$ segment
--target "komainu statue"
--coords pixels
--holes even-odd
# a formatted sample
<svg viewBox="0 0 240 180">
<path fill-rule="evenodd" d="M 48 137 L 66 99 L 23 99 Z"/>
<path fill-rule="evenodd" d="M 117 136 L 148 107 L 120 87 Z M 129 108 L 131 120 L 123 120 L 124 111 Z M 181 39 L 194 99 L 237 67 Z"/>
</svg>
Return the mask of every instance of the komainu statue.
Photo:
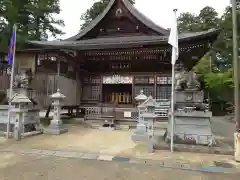
<svg viewBox="0 0 240 180">
<path fill-rule="evenodd" d="M 176 83 L 175 90 L 200 90 L 201 85 L 198 79 L 198 75 L 196 73 L 192 72 L 188 72 L 184 70 L 182 71 L 181 71 L 177 73 L 176 72 L 175 79 Z"/>
<path fill-rule="evenodd" d="M 14 79 L 14 84 L 13 82 L 14 88 L 29 88 L 30 85 L 32 80 L 32 73 L 31 69 L 27 70 L 25 72 L 21 72 L 17 74 L 16 75 Z"/>
</svg>

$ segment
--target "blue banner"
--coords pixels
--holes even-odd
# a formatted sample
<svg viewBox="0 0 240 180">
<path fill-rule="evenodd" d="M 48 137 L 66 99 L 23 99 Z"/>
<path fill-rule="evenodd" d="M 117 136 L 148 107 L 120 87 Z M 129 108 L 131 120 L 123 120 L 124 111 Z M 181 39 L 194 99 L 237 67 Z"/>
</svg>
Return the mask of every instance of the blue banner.
<svg viewBox="0 0 240 180">
<path fill-rule="evenodd" d="M 16 36 L 15 38 L 16 34 L 16 29 L 14 24 L 12 34 L 11 36 L 9 48 L 8 55 L 8 64 L 11 65 L 12 65 L 13 59 L 15 48 L 15 44 Z"/>
</svg>

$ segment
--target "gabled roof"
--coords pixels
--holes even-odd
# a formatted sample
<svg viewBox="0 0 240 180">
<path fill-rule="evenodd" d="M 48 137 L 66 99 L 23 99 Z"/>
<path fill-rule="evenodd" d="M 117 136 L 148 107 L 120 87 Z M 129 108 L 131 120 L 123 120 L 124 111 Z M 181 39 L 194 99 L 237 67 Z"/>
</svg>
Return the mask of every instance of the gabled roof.
<svg viewBox="0 0 240 180">
<path fill-rule="evenodd" d="M 79 50 L 99 49 L 112 48 L 127 48 L 136 45 L 145 45 L 164 44 L 168 45 L 168 35 L 164 36 L 150 36 L 144 35 L 146 36 L 134 36 L 118 37 L 98 38 L 85 40 L 75 41 L 28 41 L 29 44 L 32 44 L 38 46 L 52 48 L 63 48 Z M 206 31 L 200 32 L 191 33 L 193 32 L 187 33 L 180 33 L 179 36 L 179 41 L 180 43 L 185 41 L 194 40 L 199 40 L 209 38 L 213 38 L 215 39 L 219 33 L 219 30 L 215 30 L 214 29 Z"/>
<path fill-rule="evenodd" d="M 169 31 L 157 25 L 152 21 L 136 9 L 129 1 L 130 0 L 120 0 L 118 1 L 122 1 L 122 2 L 128 11 L 142 23 L 147 27 L 155 31 L 160 34 L 167 35 L 169 34 Z M 85 35 L 96 26 L 100 23 L 100 22 L 107 14 L 118 0 L 111 0 L 110 1 L 108 5 L 102 13 L 98 16 L 84 29 L 79 33 L 78 34 L 67 39 L 65 40 L 68 41 L 75 41 L 81 38 Z"/>
</svg>

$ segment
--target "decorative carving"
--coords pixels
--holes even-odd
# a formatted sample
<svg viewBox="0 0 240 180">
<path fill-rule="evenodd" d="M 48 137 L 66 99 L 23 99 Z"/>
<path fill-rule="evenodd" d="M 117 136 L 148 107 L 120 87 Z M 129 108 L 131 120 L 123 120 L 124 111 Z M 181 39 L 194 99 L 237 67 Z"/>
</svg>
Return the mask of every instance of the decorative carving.
<svg viewBox="0 0 240 180">
<path fill-rule="evenodd" d="M 103 77 L 103 84 L 132 84 L 133 80 L 132 76 L 126 76 L 115 75 L 111 76 L 107 76 Z"/>
<path fill-rule="evenodd" d="M 122 15 L 122 9 L 120 8 L 118 8 L 115 13 L 116 18 L 117 17 L 121 17 Z"/>
</svg>

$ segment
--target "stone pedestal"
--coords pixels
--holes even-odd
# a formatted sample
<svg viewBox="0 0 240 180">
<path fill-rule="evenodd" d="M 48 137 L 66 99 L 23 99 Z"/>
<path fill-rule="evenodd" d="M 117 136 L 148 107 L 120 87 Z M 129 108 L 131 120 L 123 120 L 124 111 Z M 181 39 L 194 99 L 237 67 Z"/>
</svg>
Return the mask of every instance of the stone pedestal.
<svg viewBox="0 0 240 180">
<path fill-rule="evenodd" d="M 68 132 L 68 129 L 64 127 L 61 120 L 51 120 L 50 125 L 46 128 L 44 130 L 44 134 L 60 135 L 61 134 Z"/>
<path fill-rule="evenodd" d="M 21 136 L 23 132 L 23 112 L 21 110 L 17 109 L 16 108 L 14 112 L 14 109 L 11 111 L 16 113 L 15 123 L 13 132 L 13 136 L 16 141 L 17 141 L 21 140 Z"/>
<path fill-rule="evenodd" d="M 214 145 L 215 143 L 214 137 L 211 130 L 211 125 L 210 120 L 212 116 L 212 112 L 197 111 L 185 112 L 187 111 L 179 110 L 181 111 L 176 111 L 174 114 L 174 143 L 193 144 L 210 145 Z M 167 130 L 167 134 L 166 141 L 170 142 L 171 136 L 171 121 L 169 121 Z"/>
<path fill-rule="evenodd" d="M 154 151 L 154 145 L 152 140 L 148 140 L 147 145 L 147 149 L 148 153 L 153 153 Z"/>
<path fill-rule="evenodd" d="M 146 141 L 148 140 L 148 136 L 146 128 L 146 125 L 144 124 L 140 124 L 138 123 L 136 128 L 133 132 L 131 138 L 133 141 Z"/>
<path fill-rule="evenodd" d="M 24 88 L 13 88 L 12 91 L 12 95 L 16 94 L 20 94 L 23 95 L 27 97 L 29 96 L 28 89 Z M 7 97 L 9 98 L 10 91 L 9 93 L 10 90 L 8 88 L 7 93 Z"/>
<path fill-rule="evenodd" d="M 63 126 L 62 121 L 60 118 L 62 103 L 62 102 L 65 97 L 62 93 L 61 95 L 59 88 L 58 91 L 52 95 L 51 94 L 51 98 L 53 101 L 54 112 L 53 115 L 53 120 L 51 120 L 50 125 L 46 128 L 44 130 L 44 134 L 48 134 L 59 135 L 68 132 L 68 129 Z"/>
<path fill-rule="evenodd" d="M 235 161 L 240 162 L 240 133 L 234 133 L 234 137 L 235 147 L 235 151 L 234 155 Z"/>
</svg>

